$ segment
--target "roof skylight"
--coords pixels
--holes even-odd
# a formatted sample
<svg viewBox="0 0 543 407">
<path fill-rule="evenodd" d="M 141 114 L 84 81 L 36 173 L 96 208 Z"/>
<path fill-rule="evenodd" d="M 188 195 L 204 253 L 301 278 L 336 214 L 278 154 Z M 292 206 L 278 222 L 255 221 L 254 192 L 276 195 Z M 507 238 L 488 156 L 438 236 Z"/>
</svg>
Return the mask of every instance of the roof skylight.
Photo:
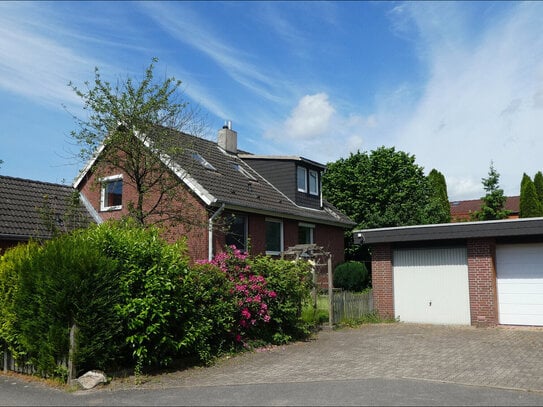
<svg viewBox="0 0 543 407">
<path fill-rule="evenodd" d="M 217 171 L 215 167 L 211 164 L 204 158 L 198 153 L 194 151 L 190 152 L 191 157 L 195 160 L 205 168 L 213 171 Z"/>
<path fill-rule="evenodd" d="M 240 165 L 234 162 L 231 162 L 232 167 L 237 171 L 244 175 L 247 178 L 256 181 L 256 178 L 247 171 Z"/>
</svg>

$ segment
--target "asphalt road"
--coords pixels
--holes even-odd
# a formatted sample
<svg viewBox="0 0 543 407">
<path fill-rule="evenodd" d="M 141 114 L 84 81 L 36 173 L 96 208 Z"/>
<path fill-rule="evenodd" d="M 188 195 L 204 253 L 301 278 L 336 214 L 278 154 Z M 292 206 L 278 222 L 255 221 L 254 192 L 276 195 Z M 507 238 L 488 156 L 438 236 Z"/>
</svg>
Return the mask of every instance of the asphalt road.
<svg viewBox="0 0 543 407">
<path fill-rule="evenodd" d="M 163 406 L 318 406 L 389 405 L 443 406 L 447 405 L 464 406 L 538 406 L 543 405 L 543 393 L 461 385 L 423 380 L 373 378 L 375 379 L 261 384 L 221 386 L 199 386 L 158 389 L 137 389 L 113 391 L 106 390 L 70 393 L 55 389 L 48 388 L 38 383 L 29 383 L 21 379 L 9 376 L 0 376 L 0 406 Z"/>
</svg>

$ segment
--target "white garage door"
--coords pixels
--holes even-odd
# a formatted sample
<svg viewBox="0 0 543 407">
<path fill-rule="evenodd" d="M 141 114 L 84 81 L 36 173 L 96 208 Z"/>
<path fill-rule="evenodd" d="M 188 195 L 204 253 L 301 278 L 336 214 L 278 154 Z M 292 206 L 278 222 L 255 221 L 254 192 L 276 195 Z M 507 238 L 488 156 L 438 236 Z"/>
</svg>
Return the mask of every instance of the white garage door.
<svg viewBox="0 0 543 407">
<path fill-rule="evenodd" d="M 396 317 L 405 322 L 444 324 L 471 325 L 470 311 L 467 254 L 465 246 L 445 248 L 403 249 L 395 250 L 393 254 L 393 270 L 394 304 Z"/>
<path fill-rule="evenodd" d="M 501 324 L 518 325 L 534 325 L 543 326 L 543 244 L 523 244 L 497 245 L 496 252 L 497 285 L 499 314 L 499 320 Z"/>
</svg>

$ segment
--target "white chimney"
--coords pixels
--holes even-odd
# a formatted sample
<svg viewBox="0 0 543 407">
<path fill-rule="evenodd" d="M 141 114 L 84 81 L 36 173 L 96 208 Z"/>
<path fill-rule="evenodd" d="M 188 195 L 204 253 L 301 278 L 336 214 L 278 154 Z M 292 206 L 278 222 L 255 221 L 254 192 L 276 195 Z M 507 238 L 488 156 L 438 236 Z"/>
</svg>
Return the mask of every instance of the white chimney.
<svg viewBox="0 0 543 407">
<path fill-rule="evenodd" d="M 227 121 L 223 127 L 218 132 L 218 145 L 226 151 L 230 153 L 237 154 L 237 132 L 232 129 L 232 121 Z"/>
</svg>

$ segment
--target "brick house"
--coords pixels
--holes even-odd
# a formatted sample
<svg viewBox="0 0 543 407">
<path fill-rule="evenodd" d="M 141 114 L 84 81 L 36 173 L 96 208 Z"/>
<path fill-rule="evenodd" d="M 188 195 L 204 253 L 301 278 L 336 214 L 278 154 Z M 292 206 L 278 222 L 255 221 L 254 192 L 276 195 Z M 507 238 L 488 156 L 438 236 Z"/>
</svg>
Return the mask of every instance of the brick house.
<svg viewBox="0 0 543 407">
<path fill-rule="evenodd" d="M 68 231 L 89 225 L 94 220 L 90 212 L 78 198 L 77 190 L 69 186 L 6 176 L 0 176 L 0 254 L 6 249 L 31 240 L 43 240 L 50 239 L 56 231 Z"/>
<path fill-rule="evenodd" d="M 451 222 L 457 222 L 470 221 L 473 213 L 481 209 L 483 203 L 483 199 L 470 200 L 454 201 L 450 202 L 450 206 Z M 510 196 L 506 198 L 504 208 L 509 211 L 508 219 L 514 219 L 519 218 L 520 196 Z"/>
<path fill-rule="evenodd" d="M 152 154 L 157 154 L 175 182 L 175 198 L 168 209 L 174 209 L 185 220 L 180 222 L 166 222 L 165 237 L 170 240 L 187 237 L 190 257 L 194 260 L 210 258 L 227 245 L 235 244 L 239 248 L 255 254 L 279 255 L 290 246 L 313 243 L 331 252 L 334 265 L 344 261 L 344 231 L 353 227 L 355 223 L 323 199 L 321 188 L 321 178 L 326 166 L 305 158 L 296 156 L 270 156 L 254 155 L 237 149 L 237 132 L 231 129 L 231 125 L 225 125 L 218 133 L 217 142 L 170 130 L 166 144 L 176 147 L 178 152 L 171 156 L 150 146 L 148 151 Z M 136 199 L 136 192 L 127 175 L 113 167 L 97 169 L 97 156 L 85 167 L 73 185 L 96 211 L 101 219 L 117 219 L 128 213 L 128 205 Z M 103 150 L 98 154 L 107 154 Z"/>
<path fill-rule="evenodd" d="M 374 305 L 381 316 L 398 318 L 405 322 L 486 326 L 509 325 L 543 326 L 543 218 L 529 218 L 492 221 L 456 223 L 360 230 L 354 232 L 355 244 L 370 244 L 372 253 L 372 276 Z"/>
</svg>

